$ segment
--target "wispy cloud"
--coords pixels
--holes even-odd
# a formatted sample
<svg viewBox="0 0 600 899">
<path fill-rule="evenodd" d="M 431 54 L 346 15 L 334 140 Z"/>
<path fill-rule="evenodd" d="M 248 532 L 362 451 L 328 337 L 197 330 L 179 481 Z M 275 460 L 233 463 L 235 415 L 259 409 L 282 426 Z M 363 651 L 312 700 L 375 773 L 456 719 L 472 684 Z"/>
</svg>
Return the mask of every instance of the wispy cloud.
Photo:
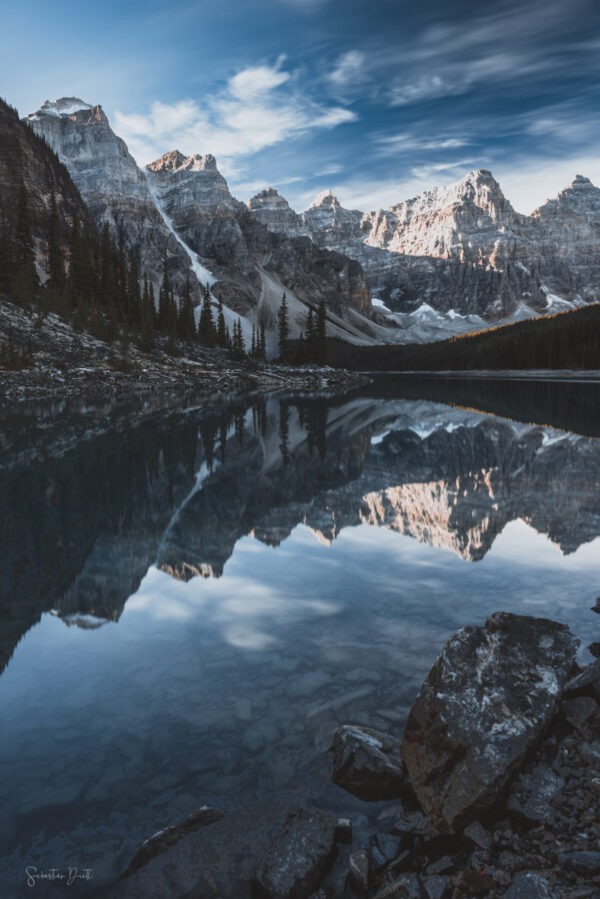
<svg viewBox="0 0 600 899">
<path fill-rule="evenodd" d="M 179 148 L 183 153 L 211 152 L 231 171 L 237 166 L 235 161 L 286 140 L 314 130 L 334 128 L 357 118 L 354 112 L 340 105 L 328 105 L 315 101 L 300 90 L 291 72 L 283 69 L 284 58 L 280 57 L 276 64 L 246 67 L 230 78 L 222 90 L 200 103 L 192 99 L 186 99 L 170 104 L 155 102 L 146 114 L 116 112 L 114 124 L 116 132 L 125 140 L 139 164 L 145 164 L 170 149 Z"/>
<path fill-rule="evenodd" d="M 352 50 L 341 55 L 338 60 L 334 68 L 328 75 L 330 81 L 336 86 L 343 87 L 349 84 L 354 84 L 363 78 L 365 68 L 366 56 L 362 51 Z"/>
<path fill-rule="evenodd" d="M 377 156 L 394 156 L 404 153 L 412 153 L 416 151 L 444 151 L 461 148 L 468 145 L 471 141 L 461 138 L 442 136 L 435 138 L 420 137 L 410 132 L 399 134 L 376 134 L 371 137 L 376 147 Z"/>
</svg>

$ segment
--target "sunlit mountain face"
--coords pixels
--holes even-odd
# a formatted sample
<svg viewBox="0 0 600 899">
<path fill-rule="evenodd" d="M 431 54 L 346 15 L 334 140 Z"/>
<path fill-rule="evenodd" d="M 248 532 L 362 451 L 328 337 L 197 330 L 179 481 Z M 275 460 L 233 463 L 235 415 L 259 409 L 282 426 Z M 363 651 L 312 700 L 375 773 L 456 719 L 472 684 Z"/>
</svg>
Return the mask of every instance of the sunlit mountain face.
<svg viewBox="0 0 600 899">
<path fill-rule="evenodd" d="M 31 409 L 27 415 L 2 414 L 0 481 L 0 712 L 3 722 L 0 770 L 13 772 L 0 781 L 8 870 L 20 871 L 25 854 L 32 864 L 58 863 L 82 852 L 106 885 L 148 834 L 206 801 L 229 807 L 279 786 L 327 745 L 334 726 L 349 720 L 400 734 L 412 698 L 448 634 L 501 608 L 563 620 L 583 639 L 582 658 L 590 638 L 589 607 L 598 590 L 600 463 L 596 385 L 579 385 L 575 403 L 568 385 L 405 380 L 401 389 L 388 380 L 350 396 L 246 398 L 202 408 L 191 400 L 176 407 Z M 35 736 L 41 726 L 49 736 L 42 744 Z M 17 752 L 18 772 L 8 764 Z"/>
</svg>

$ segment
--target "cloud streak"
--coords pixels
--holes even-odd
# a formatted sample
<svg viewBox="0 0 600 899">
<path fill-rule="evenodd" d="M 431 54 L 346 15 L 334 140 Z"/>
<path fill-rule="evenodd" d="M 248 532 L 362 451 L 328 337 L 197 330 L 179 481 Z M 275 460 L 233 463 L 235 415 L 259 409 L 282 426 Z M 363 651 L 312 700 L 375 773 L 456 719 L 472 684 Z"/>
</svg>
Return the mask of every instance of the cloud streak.
<svg viewBox="0 0 600 899">
<path fill-rule="evenodd" d="M 341 105 L 318 102 L 299 90 L 292 73 L 283 69 L 284 57 L 280 57 L 275 66 L 261 65 L 246 67 L 230 78 L 223 89 L 201 102 L 191 99 L 184 99 L 171 104 L 155 101 L 146 114 L 116 112 L 114 122 L 116 131 L 126 142 L 137 161 L 143 165 L 175 147 L 188 155 L 199 152 L 212 152 L 229 171 L 235 170 L 235 161 L 311 131 L 330 130 L 357 119 L 356 113 Z"/>
</svg>

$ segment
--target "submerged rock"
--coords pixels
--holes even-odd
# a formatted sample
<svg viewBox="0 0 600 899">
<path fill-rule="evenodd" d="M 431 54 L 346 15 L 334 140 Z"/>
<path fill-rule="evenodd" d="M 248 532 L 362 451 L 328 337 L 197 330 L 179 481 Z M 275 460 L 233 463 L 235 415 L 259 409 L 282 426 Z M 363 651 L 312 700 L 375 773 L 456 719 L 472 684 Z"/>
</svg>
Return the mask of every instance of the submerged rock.
<svg viewBox="0 0 600 899">
<path fill-rule="evenodd" d="M 256 873 L 254 883 L 257 895 L 269 899 L 302 899 L 318 888 L 334 857 L 337 818 L 316 808 L 306 809 L 299 808 L 290 813 L 283 829 L 275 838 L 262 859 Z"/>
<path fill-rule="evenodd" d="M 466 627 L 451 637 L 427 677 L 410 712 L 401 748 L 412 787 L 423 809 L 441 830 L 458 830 L 495 804 L 511 779 L 519 770 L 537 744 L 556 709 L 559 697 L 573 663 L 578 641 L 564 625 L 548 620 L 499 612 L 490 617 L 484 627 Z"/>
<path fill-rule="evenodd" d="M 406 771 L 397 742 L 387 735 L 372 729 L 350 725 L 343 725 L 335 732 L 331 746 L 334 767 L 332 779 L 339 786 L 363 800 L 370 801 L 398 798 L 407 790 Z"/>
<path fill-rule="evenodd" d="M 156 856 L 173 846 L 186 836 L 223 818 L 225 812 L 209 806 L 203 806 L 199 809 L 188 815 L 186 819 L 178 825 L 169 826 L 153 835 L 143 843 L 126 869 L 120 876 L 120 880 L 128 877 Z"/>
</svg>

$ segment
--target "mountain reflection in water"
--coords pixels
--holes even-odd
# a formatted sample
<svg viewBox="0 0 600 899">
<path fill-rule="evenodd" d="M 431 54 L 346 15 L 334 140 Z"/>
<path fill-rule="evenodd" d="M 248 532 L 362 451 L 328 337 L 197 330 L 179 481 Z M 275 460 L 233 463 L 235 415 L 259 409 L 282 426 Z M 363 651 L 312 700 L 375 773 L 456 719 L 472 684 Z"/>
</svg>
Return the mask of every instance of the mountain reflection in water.
<svg viewBox="0 0 600 899">
<path fill-rule="evenodd" d="M 574 386 L 504 387 L 404 380 L 391 396 L 378 396 L 378 385 L 349 398 L 238 398 L 213 409 L 89 409 L 65 415 L 6 413 L 0 421 L 0 709 L 3 722 L 0 794 L 7 817 L 0 830 L 9 869 L 16 873 L 26 858 L 48 866 L 79 851 L 106 881 L 149 833 L 204 802 L 234 803 L 285 782 L 315 752 L 324 749 L 337 722 L 351 720 L 400 733 L 414 694 L 449 632 L 504 609 L 559 618 L 590 640 L 589 604 L 600 587 L 597 538 L 600 533 L 600 440 L 590 437 L 599 406 L 597 385 L 585 385 L 577 405 L 564 397 Z M 513 419 L 470 410 L 471 406 L 505 415 L 513 402 Z"/>
</svg>

